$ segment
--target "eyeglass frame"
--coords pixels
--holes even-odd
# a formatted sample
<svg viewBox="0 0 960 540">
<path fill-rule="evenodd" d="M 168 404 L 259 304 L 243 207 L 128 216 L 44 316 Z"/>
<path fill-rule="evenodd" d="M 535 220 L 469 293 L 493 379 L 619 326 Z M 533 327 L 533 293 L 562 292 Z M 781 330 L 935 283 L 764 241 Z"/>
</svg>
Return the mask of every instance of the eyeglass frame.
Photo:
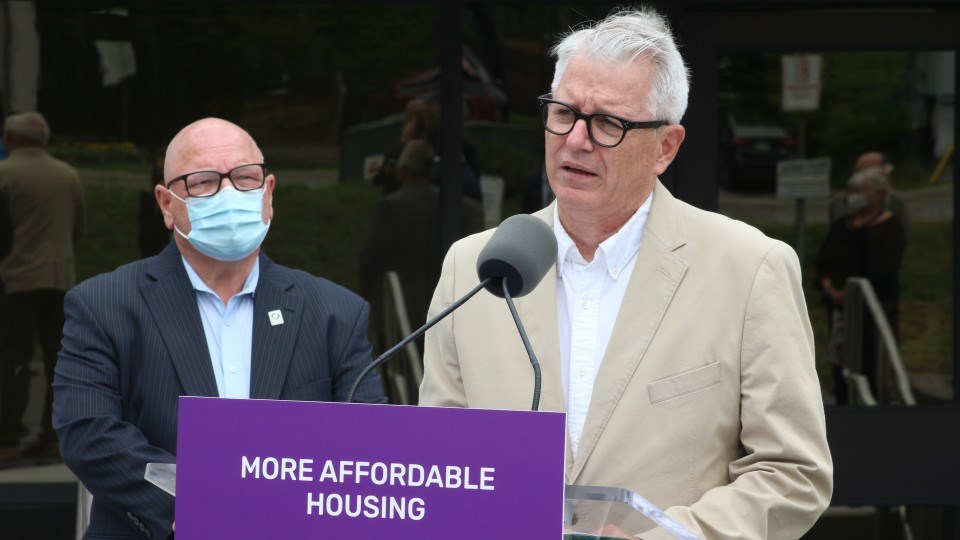
<svg viewBox="0 0 960 540">
<path fill-rule="evenodd" d="M 205 170 L 195 171 L 181 175 L 165 182 L 165 186 L 168 190 L 171 185 L 178 181 L 183 181 L 185 190 L 188 197 L 201 198 L 211 197 L 217 194 L 222 188 L 224 178 L 228 179 L 233 187 L 238 191 L 244 192 L 257 190 L 264 186 L 267 176 L 267 169 L 265 163 L 250 163 L 240 165 L 231 169 L 225 173 L 211 170 Z M 216 174 L 220 177 L 216 188 L 212 193 L 203 195 L 192 195 L 186 182 L 188 176 L 201 173 L 211 173 Z M 232 173 L 238 169 L 252 166 L 260 166 L 263 176 L 263 178 L 259 186 L 247 189 L 242 189 L 238 187 L 231 176 Z"/>
<path fill-rule="evenodd" d="M 537 102 L 541 112 L 540 116 L 542 125 L 546 131 L 552 134 L 562 136 L 568 135 L 574 128 L 578 120 L 584 120 L 586 125 L 589 138 L 593 143 L 606 148 L 613 148 L 622 143 L 628 131 L 639 129 L 654 129 L 669 125 L 668 121 L 663 120 L 643 121 L 632 121 L 619 116 L 607 113 L 595 113 L 587 114 L 566 103 L 552 98 L 552 92 L 538 96 Z M 605 117 L 614 119 L 622 124 L 623 129 L 619 140 L 613 144 L 605 144 L 597 141 L 593 134 L 592 121 L 593 117 Z M 553 103 L 564 106 L 571 110 L 574 115 L 574 120 L 570 125 L 570 129 L 562 133 L 549 129 L 544 114 L 548 103 Z"/>
</svg>

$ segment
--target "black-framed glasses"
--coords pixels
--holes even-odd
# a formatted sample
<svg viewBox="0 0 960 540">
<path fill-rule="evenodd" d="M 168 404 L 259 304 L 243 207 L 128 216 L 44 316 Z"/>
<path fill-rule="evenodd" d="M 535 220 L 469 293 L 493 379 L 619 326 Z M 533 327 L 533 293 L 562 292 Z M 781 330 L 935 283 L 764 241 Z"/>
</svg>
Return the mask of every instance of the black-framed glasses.
<svg viewBox="0 0 960 540">
<path fill-rule="evenodd" d="M 249 191 L 261 188 L 265 184 L 266 167 L 263 163 L 239 165 L 225 173 L 214 171 L 196 171 L 172 179 L 165 184 L 167 188 L 179 181 L 183 181 L 188 197 L 207 197 L 212 196 L 219 192 L 224 178 L 228 178 L 237 191 Z"/>
<path fill-rule="evenodd" d="M 568 104 L 552 99 L 552 94 L 545 94 L 536 98 L 541 111 L 541 119 L 544 127 L 547 131 L 556 135 L 566 135 L 572 131 L 577 121 L 581 119 L 585 121 L 590 139 L 596 144 L 603 147 L 614 147 L 620 144 L 629 130 L 658 128 L 667 125 L 667 121 L 660 120 L 650 121 L 633 121 L 614 115 L 604 113 L 584 114 Z"/>
</svg>

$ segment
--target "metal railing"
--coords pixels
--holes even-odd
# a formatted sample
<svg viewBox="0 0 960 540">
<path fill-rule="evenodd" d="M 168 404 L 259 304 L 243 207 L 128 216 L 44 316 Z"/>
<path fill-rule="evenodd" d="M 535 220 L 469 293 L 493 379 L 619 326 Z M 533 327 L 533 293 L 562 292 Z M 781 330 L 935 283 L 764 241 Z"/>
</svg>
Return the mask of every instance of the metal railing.
<svg viewBox="0 0 960 540">
<path fill-rule="evenodd" d="M 381 372 L 398 404 L 416 405 L 417 390 L 423 378 L 423 367 L 419 349 L 416 341 L 412 341 L 403 348 L 401 357 L 385 363 Z M 412 332 L 399 275 L 393 271 L 387 271 L 383 278 L 383 312 L 384 336 L 388 344 L 398 343 Z"/>
<path fill-rule="evenodd" d="M 855 277 L 847 280 L 844 290 L 844 307 L 845 329 L 844 343 L 845 353 L 844 374 L 863 405 L 876 405 L 883 402 L 882 395 L 878 398 L 871 387 L 870 380 L 862 371 L 862 340 L 864 324 L 864 307 L 877 328 L 879 346 L 873 379 L 878 389 L 882 388 L 885 372 L 883 363 L 879 359 L 887 359 L 894 375 L 900 403 L 912 406 L 917 404 L 900 353 L 898 343 L 885 313 L 869 280 Z"/>
<path fill-rule="evenodd" d="M 910 382 L 903 364 L 895 334 L 869 280 L 855 277 L 847 280 L 844 290 L 844 348 L 845 352 L 844 375 L 854 394 L 862 405 L 877 406 L 883 399 L 886 372 L 882 359 L 887 358 L 895 379 L 900 403 L 910 406 L 916 405 Z M 863 341 L 865 316 L 864 307 L 877 329 L 879 346 L 876 351 L 877 360 L 874 364 L 875 372 L 873 376 L 880 399 L 874 393 L 870 379 L 862 373 Z M 894 510 L 900 521 L 904 540 L 913 540 L 913 534 L 906 506 L 898 506 Z M 875 512 L 886 512 L 888 507 L 876 507 Z"/>
</svg>

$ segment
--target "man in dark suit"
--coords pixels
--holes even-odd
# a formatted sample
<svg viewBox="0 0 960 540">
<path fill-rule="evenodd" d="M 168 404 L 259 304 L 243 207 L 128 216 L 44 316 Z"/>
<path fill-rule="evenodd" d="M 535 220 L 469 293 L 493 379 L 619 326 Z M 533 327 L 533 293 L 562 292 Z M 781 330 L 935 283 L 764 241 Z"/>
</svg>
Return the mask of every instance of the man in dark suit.
<svg viewBox="0 0 960 540">
<path fill-rule="evenodd" d="M 258 249 L 273 216 L 272 199 L 275 177 L 266 173 L 263 156 L 254 141 L 241 127 L 210 117 L 187 126 L 169 144 L 165 165 L 165 182 L 154 189 L 166 226 L 174 232 L 175 241 L 159 254 L 81 283 L 66 295 L 64 336 L 54 381 L 54 424 L 59 436 L 63 460 L 94 496 L 86 538 L 168 538 L 174 519 L 174 499 L 143 480 L 145 465 L 151 462 L 175 462 L 177 403 L 179 395 L 243 398 L 334 401 L 345 399 L 354 378 L 369 362 L 371 349 L 366 336 L 369 308 L 358 296 L 325 280 L 275 264 Z M 385 402 L 380 382 L 374 375 L 358 390 L 358 401 Z"/>
</svg>

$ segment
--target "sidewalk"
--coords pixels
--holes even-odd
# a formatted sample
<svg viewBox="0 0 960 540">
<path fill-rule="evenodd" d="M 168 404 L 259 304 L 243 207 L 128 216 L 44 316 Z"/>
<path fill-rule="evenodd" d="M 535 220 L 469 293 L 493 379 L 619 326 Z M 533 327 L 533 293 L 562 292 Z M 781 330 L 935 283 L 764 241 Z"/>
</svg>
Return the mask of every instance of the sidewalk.
<svg viewBox="0 0 960 540">
<path fill-rule="evenodd" d="M 729 217 L 750 223 L 795 224 L 795 201 L 791 199 L 778 199 L 772 194 L 744 194 L 734 193 L 721 189 L 719 194 L 718 212 Z M 943 184 L 934 186 L 906 191 L 897 192 L 903 199 L 909 212 L 909 216 L 912 222 L 945 221 L 953 218 L 953 184 Z M 829 199 L 811 199 L 806 201 L 806 223 L 826 223 Z"/>
</svg>

